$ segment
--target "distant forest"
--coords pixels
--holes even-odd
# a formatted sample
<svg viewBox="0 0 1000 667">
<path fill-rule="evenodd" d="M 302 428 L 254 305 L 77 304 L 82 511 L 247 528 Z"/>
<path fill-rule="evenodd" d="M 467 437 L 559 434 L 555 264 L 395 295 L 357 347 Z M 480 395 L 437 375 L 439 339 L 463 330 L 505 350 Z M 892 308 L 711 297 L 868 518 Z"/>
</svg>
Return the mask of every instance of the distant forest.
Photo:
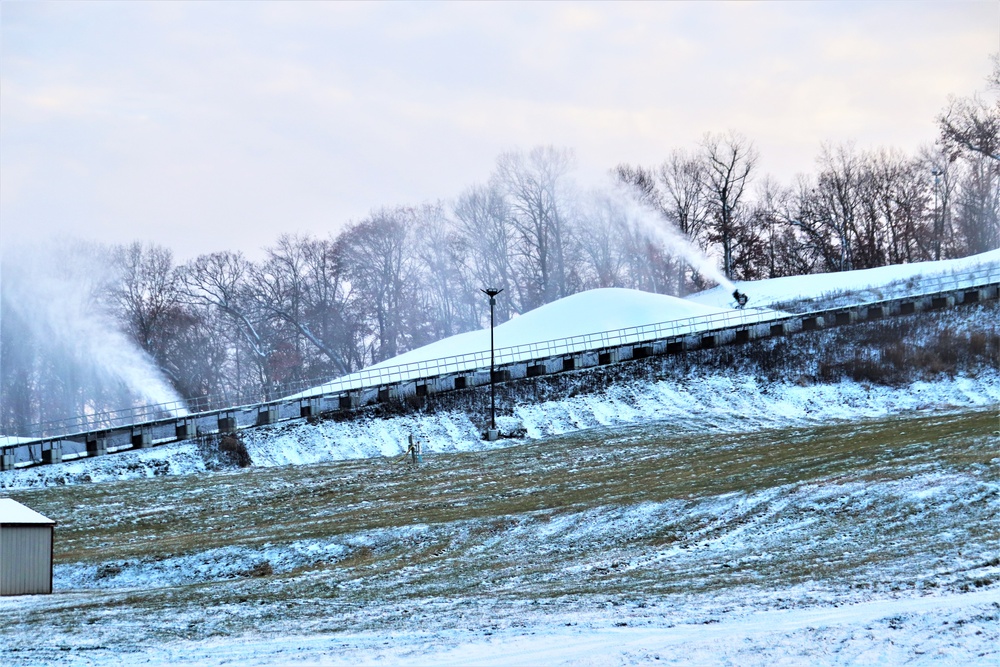
<svg viewBox="0 0 1000 667">
<path fill-rule="evenodd" d="M 286 383 L 341 375 L 450 335 L 489 325 L 489 307 L 480 287 L 503 288 L 496 312 L 498 322 L 581 290 L 619 286 L 681 296 L 713 284 L 669 250 L 668 227 L 716 259 L 731 280 L 751 280 L 966 256 L 1000 247 L 1000 104 L 974 96 L 952 100 L 937 118 L 939 134 L 934 145 L 912 156 L 890 147 L 864 151 L 852 145 L 823 145 L 816 160 L 816 172 L 783 184 L 758 171 L 758 154 L 751 140 L 735 132 L 705 135 L 696 151 L 673 150 L 660 165 L 617 165 L 611 175 L 642 203 L 642 208 L 611 192 L 583 192 L 574 186 L 572 150 L 547 146 L 501 154 L 489 181 L 470 186 L 450 202 L 380 208 L 328 238 L 282 234 L 258 262 L 230 249 L 177 265 L 168 248 L 143 243 L 86 249 L 108 271 L 89 291 L 90 308 L 103 311 L 149 356 L 181 397 L 273 396 Z M 28 423 L 114 407 L 116 400 L 48 358 L 23 312 L 9 307 L 6 288 L 0 322 L 2 389 L 0 432 L 17 433 Z M 1000 65 L 990 83 L 1000 87 Z"/>
</svg>

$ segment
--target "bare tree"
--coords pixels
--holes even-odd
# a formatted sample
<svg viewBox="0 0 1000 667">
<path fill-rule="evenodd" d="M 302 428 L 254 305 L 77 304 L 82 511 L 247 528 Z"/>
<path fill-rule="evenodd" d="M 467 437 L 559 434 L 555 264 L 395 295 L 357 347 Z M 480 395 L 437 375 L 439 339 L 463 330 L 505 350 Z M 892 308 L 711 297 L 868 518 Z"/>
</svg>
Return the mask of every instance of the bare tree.
<svg viewBox="0 0 1000 667">
<path fill-rule="evenodd" d="M 612 170 L 613 177 L 619 182 L 630 186 L 640 202 L 650 208 L 663 211 L 663 194 L 660 190 L 660 186 L 656 179 L 656 175 L 652 169 L 621 163 Z"/>
<path fill-rule="evenodd" d="M 702 150 L 704 162 L 704 186 L 709 197 L 708 204 L 712 219 L 710 239 L 721 244 L 723 255 L 723 269 L 726 276 L 731 278 L 733 273 L 733 249 L 736 238 L 737 220 L 745 191 L 758 160 L 758 154 L 752 143 L 741 134 L 731 131 L 724 135 L 706 134 L 702 142 Z"/>
<path fill-rule="evenodd" d="M 464 287 L 458 255 L 462 252 L 460 235 L 451 225 L 445 214 L 443 204 L 424 205 L 417 212 L 414 251 L 418 265 L 419 281 L 424 287 L 419 294 L 427 306 L 424 310 L 427 321 L 423 328 L 429 333 L 431 340 L 426 341 L 414 340 L 414 345 L 439 339 L 476 327 L 478 321 L 468 303 L 471 290 Z"/>
<path fill-rule="evenodd" d="M 358 309 L 349 278 L 350 259 L 343 238 L 308 239 L 303 250 L 306 267 L 306 284 L 304 308 L 304 322 L 312 334 L 323 343 L 327 356 L 338 372 L 349 372 L 359 367 L 362 362 L 361 327 Z"/>
<path fill-rule="evenodd" d="M 965 167 L 956 198 L 956 226 L 963 243 L 963 254 L 976 254 L 1000 247 L 1000 163 L 983 155 L 974 155 L 965 160 Z"/>
<path fill-rule="evenodd" d="M 892 264 L 929 260 L 932 256 L 932 245 L 933 227 L 927 224 L 925 213 L 930 206 L 927 178 L 918 159 L 904 154 L 897 149 L 884 148 L 875 152 L 869 159 L 874 193 L 879 205 L 884 231 L 885 249 L 883 253 L 885 263 Z"/>
<path fill-rule="evenodd" d="M 834 148 L 824 144 L 818 161 L 820 168 L 817 185 L 814 209 L 825 232 L 839 251 L 839 256 L 829 265 L 829 270 L 842 271 L 855 269 L 854 250 L 861 207 L 861 183 L 863 176 L 863 160 L 851 143 Z"/>
<path fill-rule="evenodd" d="M 114 248 L 112 256 L 118 279 L 110 291 L 119 322 L 132 339 L 148 353 L 182 396 L 191 398 L 219 391 L 224 384 L 220 380 L 225 361 L 225 349 L 220 346 L 201 316 L 182 302 L 178 272 L 169 249 L 159 246 L 136 242 Z"/>
<path fill-rule="evenodd" d="M 395 356 L 406 348 L 406 340 L 413 332 L 407 330 L 406 324 L 416 296 L 413 263 L 410 253 L 412 238 L 410 232 L 414 226 L 415 216 L 411 209 L 401 208 L 391 209 L 383 208 L 372 213 L 369 217 L 345 230 L 343 237 L 350 262 L 349 273 L 357 298 L 362 300 L 371 319 L 371 330 L 373 337 L 368 346 L 368 356 L 373 361 L 381 361 Z"/>
<path fill-rule="evenodd" d="M 994 161 L 1000 161 L 1000 99 L 996 99 L 991 103 L 985 100 L 977 93 L 969 97 L 951 99 L 946 109 L 938 118 L 940 130 L 940 144 L 950 155 L 950 160 L 954 161 L 960 154 L 976 153 Z M 993 69 L 988 81 L 990 88 L 995 90 L 1000 88 L 1000 54 L 993 54 Z"/>
<path fill-rule="evenodd" d="M 958 169 L 955 164 L 947 159 L 947 155 L 936 149 L 925 146 L 920 153 L 921 170 L 931 178 L 926 182 L 930 188 L 932 241 L 933 245 L 933 259 L 937 260 L 954 255 L 955 247 L 954 230 L 952 222 L 952 212 L 954 196 L 957 185 Z"/>
<path fill-rule="evenodd" d="M 794 235 L 800 246 L 800 255 L 804 264 L 809 265 L 813 271 L 836 271 L 840 265 L 843 249 L 836 235 L 830 232 L 830 217 L 826 211 L 826 206 L 816 180 L 800 173 L 789 190 L 783 217 L 788 226 L 794 231 Z"/>
<path fill-rule="evenodd" d="M 795 227 L 792 223 L 793 193 L 792 189 L 784 187 L 771 177 L 767 176 L 759 182 L 751 216 L 760 232 L 764 257 L 752 271 L 761 278 L 771 278 L 810 272 L 810 266 L 802 244 L 797 235 Z"/>
<path fill-rule="evenodd" d="M 250 353 L 257 386 L 269 394 L 271 382 L 269 359 L 274 343 L 262 328 L 267 322 L 255 308 L 250 286 L 253 269 L 252 264 L 239 252 L 224 251 L 200 256 L 179 270 L 179 290 L 182 298 L 191 305 L 217 309 L 228 317 L 233 324 L 236 332 Z M 241 367 L 238 347 L 236 347 L 237 385 L 240 385 Z"/>
<path fill-rule="evenodd" d="M 561 190 L 572 163 L 572 155 L 569 150 L 540 145 L 526 154 L 519 152 L 504 153 L 498 159 L 495 175 L 496 181 L 506 194 L 514 225 L 520 236 L 520 257 L 522 261 L 522 280 L 527 281 L 523 306 L 530 309 L 568 295 L 567 251 L 570 244 L 570 230 L 561 199 Z"/>
<path fill-rule="evenodd" d="M 994 54 L 992 73 L 988 80 L 993 102 L 987 102 L 979 93 L 970 97 L 953 99 L 939 118 L 940 134 L 939 142 L 950 163 L 955 163 L 961 156 L 964 167 L 958 170 L 962 177 L 954 180 L 956 186 L 954 202 L 955 227 L 963 252 L 974 253 L 991 249 L 999 245 L 998 237 L 996 203 L 1000 195 L 1000 185 L 997 181 L 997 173 L 1000 168 L 1000 99 L 996 96 L 1000 85 L 1000 54 Z M 949 173 L 938 166 L 939 175 Z M 947 208 L 942 211 L 942 215 L 949 213 Z"/>
<path fill-rule="evenodd" d="M 628 225 L 624 239 L 630 286 L 656 293 L 683 294 L 685 265 L 668 253 L 662 243 L 651 230 L 641 225 Z M 666 222 L 673 219 L 667 209 L 664 195 L 654 169 L 624 164 L 620 164 L 611 171 L 615 179 L 630 188 L 630 192 L 643 207 L 659 212 Z M 676 277 L 676 285 L 671 285 L 670 277 Z"/>
<path fill-rule="evenodd" d="M 693 244 L 700 245 L 699 240 L 705 228 L 708 216 L 708 201 L 705 188 L 706 176 L 706 167 L 700 159 L 682 150 L 673 150 L 658 170 L 658 176 L 663 188 L 662 207 L 668 218 L 686 238 L 690 239 Z M 682 261 L 676 261 L 677 281 L 676 294 L 683 295 L 686 291 L 685 275 L 688 269 Z"/>
<path fill-rule="evenodd" d="M 337 308 L 336 289 L 333 289 L 334 300 L 330 303 L 331 286 L 325 283 L 331 278 L 336 282 L 341 277 L 336 273 L 330 273 L 328 250 L 323 243 L 306 236 L 281 235 L 274 247 L 267 249 L 267 258 L 262 264 L 251 268 L 250 277 L 258 308 L 294 328 L 296 335 L 294 339 L 294 355 L 300 359 L 299 367 L 304 367 L 308 355 L 301 345 L 302 338 L 326 357 L 339 374 L 350 373 L 350 362 L 322 335 L 324 331 L 314 332 L 310 316 L 317 314 L 316 301 L 321 298 L 327 307 Z M 301 370 L 292 374 L 301 376 Z M 286 350 L 286 358 L 291 354 Z"/>
<path fill-rule="evenodd" d="M 110 294 L 119 312 L 119 317 L 134 340 L 154 358 L 159 358 L 158 349 L 162 343 L 160 329 L 163 322 L 178 304 L 179 294 L 171 250 L 163 247 L 136 242 L 113 248 L 113 261 L 119 275 Z"/>
<path fill-rule="evenodd" d="M 672 150 L 665 161 L 658 168 L 650 169 L 622 164 L 612 170 L 618 181 L 630 186 L 640 203 L 662 215 L 665 222 L 694 246 L 704 249 L 706 241 L 705 231 L 708 215 L 708 200 L 705 189 L 705 165 L 701 158 L 680 150 Z M 654 291 L 683 295 L 693 288 L 701 288 L 704 284 L 696 270 L 684 260 L 668 253 L 664 243 L 649 234 L 650 230 L 636 229 L 631 242 L 633 250 L 646 266 L 642 270 L 647 277 L 661 276 L 652 280 L 659 286 Z M 662 276 L 671 276 L 671 280 L 663 281 Z"/>
<path fill-rule="evenodd" d="M 497 301 L 496 318 L 499 323 L 509 319 L 523 301 L 524 285 L 517 283 L 512 262 L 517 239 L 517 233 L 511 212 L 502 192 L 496 184 L 473 186 L 464 191 L 458 198 L 453 208 L 459 256 L 456 260 L 465 268 L 471 282 L 465 288 L 475 297 L 479 288 L 488 286 L 503 289 L 506 297 Z"/>
<path fill-rule="evenodd" d="M 587 274 L 585 281 L 586 287 L 621 287 L 626 285 L 624 270 L 628 263 L 626 247 L 628 232 L 628 218 L 626 212 L 615 198 L 600 192 L 592 192 L 577 213 L 579 231 L 587 240 L 582 249 L 583 267 Z"/>
</svg>

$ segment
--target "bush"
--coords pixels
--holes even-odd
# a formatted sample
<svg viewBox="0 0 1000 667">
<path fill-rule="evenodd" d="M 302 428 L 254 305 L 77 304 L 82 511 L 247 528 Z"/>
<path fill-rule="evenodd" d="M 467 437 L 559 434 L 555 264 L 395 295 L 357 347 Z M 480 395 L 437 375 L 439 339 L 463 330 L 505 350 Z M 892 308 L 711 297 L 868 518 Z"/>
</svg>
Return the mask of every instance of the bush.
<svg viewBox="0 0 1000 667">
<path fill-rule="evenodd" d="M 239 468 L 245 468 L 252 465 L 251 458 L 244 443 L 234 434 L 227 434 L 222 437 L 219 444 L 219 451 L 229 456 Z"/>
<path fill-rule="evenodd" d="M 240 571 L 237 575 L 244 577 L 262 577 L 271 576 L 273 573 L 273 568 L 269 561 L 265 560 L 248 569 Z"/>
</svg>

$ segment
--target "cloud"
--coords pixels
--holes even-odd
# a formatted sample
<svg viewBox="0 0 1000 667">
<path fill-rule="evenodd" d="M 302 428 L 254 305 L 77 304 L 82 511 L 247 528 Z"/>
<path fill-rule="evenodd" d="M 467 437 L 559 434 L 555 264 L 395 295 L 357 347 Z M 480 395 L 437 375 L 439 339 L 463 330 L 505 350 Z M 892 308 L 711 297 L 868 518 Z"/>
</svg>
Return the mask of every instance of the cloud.
<svg viewBox="0 0 1000 667">
<path fill-rule="evenodd" d="M 997 48 L 998 5 L 989 3 L 696 3 L 140 3 L 7 3 L 3 17 L 0 126 L 2 243 L 16 235 L 72 232 L 102 241 L 146 239 L 170 245 L 181 258 L 226 247 L 252 252 L 289 230 L 325 234 L 379 206 L 449 198 L 473 182 L 485 180 L 499 150 L 548 142 L 576 148 L 581 174 L 601 174 L 619 162 L 656 163 L 673 147 L 692 147 L 705 131 L 739 130 L 759 143 L 764 167 L 783 179 L 810 168 L 821 142 L 854 139 L 912 149 L 935 138 L 933 120 L 949 93 L 966 94 L 981 86 L 989 53 Z"/>
</svg>

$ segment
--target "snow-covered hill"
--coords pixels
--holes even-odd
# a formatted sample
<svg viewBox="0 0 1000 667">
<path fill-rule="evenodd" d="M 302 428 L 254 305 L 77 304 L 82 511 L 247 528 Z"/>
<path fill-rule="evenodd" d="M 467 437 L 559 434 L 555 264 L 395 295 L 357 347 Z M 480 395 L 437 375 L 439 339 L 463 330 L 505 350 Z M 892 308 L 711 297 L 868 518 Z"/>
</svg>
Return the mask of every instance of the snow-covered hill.
<svg viewBox="0 0 1000 667">
<path fill-rule="evenodd" d="M 684 299 L 630 289 L 602 288 L 575 294 L 537 308 L 497 326 L 494 333 L 496 349 L 535 344 L 560 339 L 692 318 L 733 312 L 734 298 L 728 289 L 720 286 Z M 751 297 L 750 306 L 764 309 L 765 313 L 746 311 L 748 318 L 762 318 L 770 306 L 821 300 L 836 296 L 848 303 L 892 298 L 941 289 L 942 281 L 955 280 L 974 272 L 992 268 L 1000 278 L 1000 249 L 967 258 L 882 267 L 874 269 L 790 277 L 738 283 L 738 289 Z M 451 336 L 370 366 L 365 372 L 465 355 L 489 352 L 490 348 L 490 331 L 486 329 Z M 355 373 L 297 394 L 292 398 L 339 390 L 353 379 L 361 379 L 361 373 Z"/>
<path fill-rule="evenodd" d="M 542 306 L 496 326 L 493 333 L 495 348 L 501 350 L 556 340 L 624 329 L 643 325 L 732 312 L 730 308 L 705 305 L 674 297 L 635 290 L 616 288 L 603 288 L 581 292 Z M 368 367 L 362 371 L 341 377 L 332 382 L 295 394 L 292 398 L 342 390 L 351 381 L 366 382 L 365 378 L 373 371 L 411 364 L 427 363 L 463 355 L 489 355 L 492 334 L 488 328 L 452 336 L 418 348 Z M 526 348 L 516 354 L 518 359 L 533 358 L 533 353 Z"/>
<path fill-rule="evenodd" d="M 495 330 L 495 343 L 498 348 L 530 344 L 542 341 L 609 331 L 647 324 L 721 313 L 731 309 L 725 305 L 706 305 L 670 296 L 619 288 L 603 288 L 577 293 L 535 309 L 497 326 Z M 371 368 L 380 368 L 456 355 L 488 351 L 490 347 L 490 331 L 486 329 L 452 336 L 377 364 Z"/>
</svg>

